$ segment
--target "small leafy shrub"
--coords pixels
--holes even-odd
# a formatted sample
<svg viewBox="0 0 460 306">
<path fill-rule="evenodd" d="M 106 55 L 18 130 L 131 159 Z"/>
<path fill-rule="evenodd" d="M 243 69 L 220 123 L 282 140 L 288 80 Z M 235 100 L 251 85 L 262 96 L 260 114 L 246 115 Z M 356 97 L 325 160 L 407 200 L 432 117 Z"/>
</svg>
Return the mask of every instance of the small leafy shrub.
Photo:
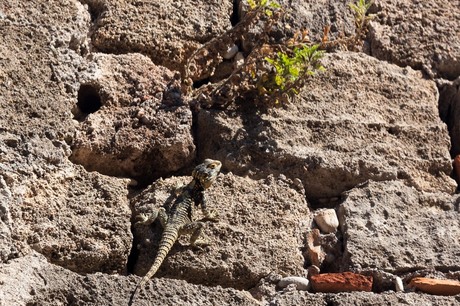
<svg viewBox="0 0 460 306">
<path fill-rule="evenodd" d="M 300 89 L 303 85 L 304 81 L 307 77 L 312 76 L 318 71 L 325 70 L 320 61 L 325 52 L 318 49 L 319 45 L 317 44 L 312 46 L 304 45 L 301 47 L 295 47 L 291 50 L 284 52 L 279 51 L 274 58 L 266 57 L 265 59 L 273 68 L 268 73 L 264 73 L 259 79 L 257 88 L 260 96 L 268 103 L 276 106 L 287 103 L 292 96 L 298 94 Z"/>
<path fill-rule="evenodd" d="M 327 50 L 333 50 L 339 47 L 352 50 L 364 38 L 369 23 L 374 16 L 367 14 L 373 0 L 359 0 L 355 3 L 350 3 L 349 7 L 353 12 L 356 26 L 355 35 L 329 41 L 328 36 L 328 28 L 325 29 L 322 41 L 314 45 L 309 39 L 306 31 L 299 31 L 290 39 L 275 41 L 271 35 L 273 29 L 282 27 L 281 21 L 284 11 L 277 1 L 269 0 L 247 0 L 249 9 L 239 23 L 222 35 L 211 40 L 195 51 L 189 59 L 186 65 L 183 77 L 183 92 L 189 95 L 192 105 L 208 108 L 210 107 L 225 108 L 235 101 L 242 101 L 252 103 L 261 108 L 283 106 L 287 104 L 294 95 L 298 94 L 308 78 L 325 69 L 320 62 Z M 245 56 L 244 63 L 235 68 L 233 72 L 229 77 L 218 82 L 204 85 L 198 88 L 193 88 L 191 78 L 197 71 L 201 71 L 210 76 L 218 64 L 222 62 L 222 57 L 227 48 L 238 41 L 250 41 L 254 43 L 250 52 Z M 259 30 L 250 32 L 255 28 Z"/>
</svg>

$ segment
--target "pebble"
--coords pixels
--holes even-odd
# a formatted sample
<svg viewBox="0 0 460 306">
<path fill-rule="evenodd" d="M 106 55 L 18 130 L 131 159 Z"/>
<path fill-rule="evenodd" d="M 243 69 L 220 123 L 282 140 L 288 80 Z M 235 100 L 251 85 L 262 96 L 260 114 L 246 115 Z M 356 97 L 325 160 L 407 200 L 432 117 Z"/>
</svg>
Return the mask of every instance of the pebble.
<svg viewBox="0 0 460 306">
<path fill-rule="evenodd" d="M 224 59 L 230 59 L 234 57 L 238 52 L 238 46 L 234 44 L 233 46 L 229 47 L 229 48 L 225 54 L 223 56 Z"/>
<path fill-rule="evenodd" d="M 314 216 L 314 220 L 322 232 L 327 233 L 331 233 L 336 232 L 339 225 L 339 223 L 337 215 L 334 209 L 326 209 L 317 213 L 315 217 Z"/>
<path fill-rule="evenodd" d="M 395 287 L 395 291 L 398 292 L 404 292 L 404 288 L 402 280 L 400 277 L 396 276 L 394 280 Z"/>
<path fill-rule="evenodd" d="M 281 279 L 278 283 L 278 287 L 283 288 L 285 288 L 291 285 L 295 285 L 298 291 L 299 290 L 304 291 L 308 291 L 310 287 L 310 283 L 308 279 L 303 277 L 291 276 L 287 277 L 285 277 Z"/>
<path fill-rule="evenodd" d="M 238 68 L 239 68 L 244 65 L 245 60 L 244 55 L 242 52 L 238 52 L 235 56 L 234 61 L 235 67 Z"/>
</svg>

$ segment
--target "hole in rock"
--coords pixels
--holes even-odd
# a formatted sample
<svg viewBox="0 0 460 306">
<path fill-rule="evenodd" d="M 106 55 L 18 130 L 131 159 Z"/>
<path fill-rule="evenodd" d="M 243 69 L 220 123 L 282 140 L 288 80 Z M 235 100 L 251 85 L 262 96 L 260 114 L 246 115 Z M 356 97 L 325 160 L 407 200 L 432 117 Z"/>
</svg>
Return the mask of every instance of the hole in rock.
<svg viewBox="0 0 460 306">
<path fill-rule="evenodd" d="M 233 10 L 231 15 L 230 18 L 231 25 L 234 26 L 240 21 L 238 11 L 239 11 L 239 7 L 240 1 L 238 0 L 233 0 Z"/>
<path fill-rule="evenodd" d="M 100 109 L 102 105 L 101 98 L 96 88 L 90 85 L 81 85 L 81 86 L 78 92 L 78 99 L 77 106 L 82 113 L 87 114 L 93 113 Z"/>
<path fill-rule="evenodd" d="M 105 11 L 107 11 L 106 5 L 102 2 L 104 1 L 95 1 L 85 0 L 81 0 L 80 2 L 88 5 L 88 11 L 92 20 L 90 21 L 94 23 Z"/>
<path fill-rule="evenodd" d="M 196 89 L 200 88 L 200 87 L 209 83 L 210 83 L 210 78 L 206 78 L 204 79 L 195 81 L 193 84 L 193 88 Z"/>
<path fill-rule="evenodd" d="M 128 274 L 132 274 L 134 273 L 134 269 L 139 256 L 139 251 L 137 247 L 138 242 L 139 244 L 139 240 L 136 236 L 134 232 L 134 226 L 132 226 L 131 231 L 133 235 L 133 239 L 132 246 L 130 252 L 128 256 L 127 263 L 127 272 Z"/>
</svg>

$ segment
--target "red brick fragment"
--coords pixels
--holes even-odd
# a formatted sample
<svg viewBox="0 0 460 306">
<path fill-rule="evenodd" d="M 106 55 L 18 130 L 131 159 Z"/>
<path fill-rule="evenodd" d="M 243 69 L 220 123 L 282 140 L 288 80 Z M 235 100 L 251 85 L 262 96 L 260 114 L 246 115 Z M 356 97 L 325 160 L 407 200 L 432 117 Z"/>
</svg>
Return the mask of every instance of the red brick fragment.
<svg viewBox="0 0 460 306">
<path fill-rule="evenodd" d="M 445 280 L 428 278 L 420 277 L 416 277 L 411 280 L 409 287 L 414 288 L 426 293 L 437 295 L 453 295 L 460 294 L 460 282 L 455 280 Z"/>
<path fill-rule="evenodd" d="M 366 276 L 350 272 L 344 272 L 342 273 L 327 273 L 311 276 L 311 282 L 313 290 L 317 292 L 337 293 L 339 292 L 362 291 L 366 291 L 370 292 L 372 288 L 372 284 L 373 280 L 372 276 Z"/>
</svg>

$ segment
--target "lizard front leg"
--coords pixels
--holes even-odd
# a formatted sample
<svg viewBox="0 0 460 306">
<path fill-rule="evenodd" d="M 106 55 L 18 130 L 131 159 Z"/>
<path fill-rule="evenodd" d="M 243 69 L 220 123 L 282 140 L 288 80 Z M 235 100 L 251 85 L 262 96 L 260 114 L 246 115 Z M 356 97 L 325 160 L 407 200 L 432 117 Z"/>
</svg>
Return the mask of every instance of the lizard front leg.
<svg viewBox="0 0 460 306">
<path fill-rule="evenodd" d="M 149 225 L 155 221 L 158 218 L 163 228 L 165 228 L 166 225 L 168 220 L 168 216 L 165 209 L 162 207 L 150 213 L 142 213 L 138 214 L 135 218 L 137 220 L 136 225 Z"/>
<path fill-rule="evenodd" d="M 207 220 L 215 222 L 218 221 L 219 216 L 218 213 L 214 210 L 208 210 L 207 207 L 207 201 L 206 196 L 203 191 L 200 195 L 199 200 L 199 204 L 201 208 L 201 210 L 204 216 L 204 220 Z"/>
</svg>

